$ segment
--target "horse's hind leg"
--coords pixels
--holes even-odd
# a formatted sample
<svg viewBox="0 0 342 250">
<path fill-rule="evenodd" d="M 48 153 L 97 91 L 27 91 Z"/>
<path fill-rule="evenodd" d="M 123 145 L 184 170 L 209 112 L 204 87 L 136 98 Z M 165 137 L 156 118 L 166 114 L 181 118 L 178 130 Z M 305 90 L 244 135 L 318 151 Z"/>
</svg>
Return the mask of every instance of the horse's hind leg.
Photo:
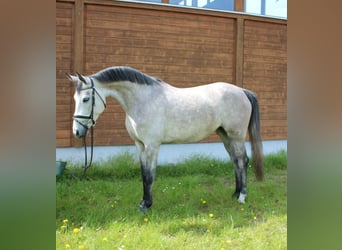
<svg viewBox="0 0 342 250">
<path fill-rule="evenodd" d="M 245 203 L 245 198 L 247 194 L 247 172 L 248 164 L 249 160 L 246 153 L 245 145 L 244 141 L 235 141 L 231 143 L 231 149 L 232 151 L 231 155 L 233 163 L 235 169 L 236 187 L 235 193 L 233 195 L 234 197 L 238 197 L 238 201 L 241 203 Z"/>
<path fill-rule="evenodd" d="M 240 140 L 229 138 L 227 134 L 223 128 L 220 128 L 216 131 L 222 140 L 224 144 L 225 148 L 230 156 L 231 160 L 232 160 L 235 172 L 236 188 L 234 194 L 233 192 L 233 197 L 236 197 L 240 203 L 245 203 L 245 198 L 247 194 L 247 169 L 249 160 L 247 156 L 246 151 L 244 140 Z"/>
</svg>

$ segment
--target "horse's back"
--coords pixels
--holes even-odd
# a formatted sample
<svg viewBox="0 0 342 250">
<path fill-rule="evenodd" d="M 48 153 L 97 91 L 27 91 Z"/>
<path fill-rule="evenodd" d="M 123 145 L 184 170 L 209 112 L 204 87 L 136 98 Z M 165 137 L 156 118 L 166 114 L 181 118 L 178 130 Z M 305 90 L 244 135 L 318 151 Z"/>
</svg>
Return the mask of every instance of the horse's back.
<svg viewBox="0 0 342 250">
<path fill-rule="evenodd" d="M 244 89 L 232 84 L 223 82 L 216 82 L 214 83 L 187 88 L 175 88 L 173 87 L 166 92 L 167 99 L 169 100 L 169 104 L 174 110 L 180 109 L 180 111 L 188 110 L 190 112 L 198 111 L 216 113 L 214 114 L 220 115 L 221 112 L 226 112 L 230 110 L 238 109 L 245 110 L 249 113 L 251 106 L 247 96 L 244 92 Z"/>
</svg>

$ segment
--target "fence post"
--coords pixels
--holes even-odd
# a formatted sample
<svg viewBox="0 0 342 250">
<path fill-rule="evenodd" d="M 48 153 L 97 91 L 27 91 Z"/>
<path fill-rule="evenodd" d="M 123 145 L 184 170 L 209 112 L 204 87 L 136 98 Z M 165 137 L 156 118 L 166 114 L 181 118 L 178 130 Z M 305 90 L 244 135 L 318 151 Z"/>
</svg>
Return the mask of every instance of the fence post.
<svg viewBox="0 0 342 250">
<path fill-rule="evenodd" d="M 244 19 L 242 18 L 237 18 L 236 21 L 236 38 L 235 57 L 235 85 L 242 87 L 243 83 L 243 68 L 244 46 Z"/>
<path fill-rule="evenodd" d="M 246 11 L 244 9 L 244 4 L 245 6 L 244 2 L 246 1 L 242 0 L 235 0 L 234 3 L 234 10 L 237 11 L 242 12 Z"/>
<path fill-rule="evenodd" d="M 84 0 L 75 0 L 74 24 L 75 25 L 74 30 L 74 44 L 73 42 L 74 50 L 73 48 L 74 54 L 74 59 L 73 68 L 74 72 L 78 71 L 82 74 L 84 69 L 83 67 L 84 45 L 84 35 L 83 37 L 84 31 Z"/>
</svg>

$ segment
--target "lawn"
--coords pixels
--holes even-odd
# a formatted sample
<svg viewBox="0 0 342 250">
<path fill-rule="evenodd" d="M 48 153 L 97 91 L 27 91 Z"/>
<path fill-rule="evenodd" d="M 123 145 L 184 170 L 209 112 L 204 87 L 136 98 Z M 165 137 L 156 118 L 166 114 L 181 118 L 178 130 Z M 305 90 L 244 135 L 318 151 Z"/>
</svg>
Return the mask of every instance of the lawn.
<svg viewBox="0 0 342 250">
<path fill-rule="evenodd" d="M 135 161 L 133 156 L 128 154 L 121 155 L 107 162 L 95 164 L 88 170 L 86 179 L 81 180 L 74 177 L 81 176 L 81 172 L 79 166 L 70 166 L 62 176 L 56 179 L 57 200 L 56 215 L 56 249 L 214 249 L 220 250 L 227 249 L 287 249 L 287 161 L 286 152 L 281 152 L 266 156 L 264 162 L 265 181 L 261 182 L 256 181 L 253 170 L 249 168 L 248 185 L 248 194 L 245 204 L 239 204 L 236 199 L 231 198 L 235 185 L 234 171 L 231 163 L 199 156 L 194 156 L 177 165 L 167 165 L 159 166 L 157 170 L 157 178 L 153 186 L 154 196 L 154 205 L 146 214 L 139 212 L 138 205 L 142 196 L 142 187 L 139 164 Z"/>
</svg>

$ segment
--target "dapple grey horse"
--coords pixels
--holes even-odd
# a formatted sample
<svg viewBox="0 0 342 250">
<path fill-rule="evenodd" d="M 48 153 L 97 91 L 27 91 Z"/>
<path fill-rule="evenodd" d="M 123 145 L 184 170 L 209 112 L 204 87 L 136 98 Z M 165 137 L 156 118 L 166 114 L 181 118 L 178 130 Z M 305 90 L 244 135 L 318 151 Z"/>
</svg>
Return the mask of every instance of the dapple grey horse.
<svg viewBox="0 0 342 250">
<path fill-rule="evenodd" d="M 105 110 L 107 97 L 112 97 L 119 103 L 126 113 L 126 127 L 130 136 L 134 141 L 139 153 L 143 186 L 143 198 L 139 206 L 142 211 L 152 206 L 152 185 L 155 178 L 158 153 L 161 143 L 185 143 L 198 141 L 215 132 L 219 135 L 234 165 L 236 184 L 236 188 L 233 196 L 237 198 L 239 203 L 244 203 L 247 192 L 247 169 L 249 160 L 246 153 L 245 140 L 248 131 L 251 144 L 254 171 L 258 180 L 263 180 L 262 145 L 261 140 L 258 102 L 256 96 L 250 91 L 228 83 L 219 82 L 188 88 L 177 88 L 168 84 L 161 80 L 150 76 L 132 68 L 119 66 L 107 68 L 92 75 L 84 76 L 78 73 L 74 76 L 67 74 L 68 78 L 76 84 L 76 90 L 74 95 L 75 105 L 73 128 L 73 135 L 81 139 L 86 136 L 88 128 L 93 127 L 101 113 Z"/>
</svg>

